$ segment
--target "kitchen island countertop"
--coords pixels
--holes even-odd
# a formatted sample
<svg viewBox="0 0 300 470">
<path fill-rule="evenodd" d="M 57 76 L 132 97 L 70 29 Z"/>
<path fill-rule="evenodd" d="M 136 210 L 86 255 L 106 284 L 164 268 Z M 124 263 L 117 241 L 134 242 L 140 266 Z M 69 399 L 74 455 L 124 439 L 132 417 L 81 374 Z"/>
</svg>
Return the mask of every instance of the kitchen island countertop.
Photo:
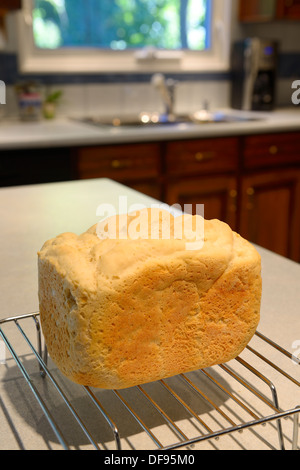
<svg viewBox="0 0 300 470">
<path fill-rule="evenodd" d="M 149 206 L 156 201 L 110 180 L 94 180 L 0 189 L 0 216 L 1 220 L 0 241 L 0 284 L 1 288 L 0 305 L 0 320 L 9 317 L 38 311 L 37 286 L 37 252 L 46 240 L 66 231 L 81 233 L 97 222 L 96 212 L 99 205 L 104 203 L 113 204 L 117 209 L 121 196 L 126 196 L 129 210 L 132 204 L 140 203 Z M 300 265 L 258 247 L 262 257 L 263 275 L 263 293 L 260 332 L 290 351 L 300 345 L 299 309 L 300 303 Z M 41 448 L 55 448 L 59 445 L 46 443 L 40 433 L 46 432 L 40 421 L 35 420 L 32 401 L 21 396 L 27 387 L 9 358 L 6 365 L 0 365 L 0 449 Z M 300 390 L 295 394 L 289 393 L 289 389 L 279 383 L 280 397 L 280 404 L 283 409 L 290 409 L 300 404 Z M 291 360 L 287 360 L 292 374 L 299 376 L 299 369 Z"/>
</svg>

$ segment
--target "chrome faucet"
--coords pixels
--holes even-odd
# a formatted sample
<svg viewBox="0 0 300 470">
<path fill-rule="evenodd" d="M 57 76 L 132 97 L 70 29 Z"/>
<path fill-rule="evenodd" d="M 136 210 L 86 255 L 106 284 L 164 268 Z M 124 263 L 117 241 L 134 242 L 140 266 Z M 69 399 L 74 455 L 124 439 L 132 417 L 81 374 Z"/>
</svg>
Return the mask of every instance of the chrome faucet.
<svg viewBox="0 0 300 470">
<path fill-rule="evenodd" d="M 159 91 L 165 107 L 164 118 L 170 121 L 174 119 L 175 115 L 174 111 L 175 105 L 175 92 L 176 86 L 178 82 L 173 79 L 166 79 L 164 75 L 160 73 L 158 73 L 152 76 L 152 83 L 157 90 Z"/>
</svg>

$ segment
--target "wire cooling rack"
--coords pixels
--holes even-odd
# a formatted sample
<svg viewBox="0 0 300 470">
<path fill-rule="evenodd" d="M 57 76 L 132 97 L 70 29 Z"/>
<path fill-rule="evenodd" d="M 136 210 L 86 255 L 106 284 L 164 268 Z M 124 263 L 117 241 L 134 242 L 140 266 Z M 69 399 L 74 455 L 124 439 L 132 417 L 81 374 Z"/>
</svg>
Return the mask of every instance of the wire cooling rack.
<svg viewBox="0 0 300 470">
<path fill-rule="evenodd" d="M 28 406 L 37 419 L 30 426 L 37 435 L 41 434 L 48 448 L 60 448 L 66 450 L 88 449 L 105 450 L 177 450 L 181 449 L 294 450 L 299 450 L 299 423 L 300 403 L 299 359 L 262 334 L 258 332 L 241 356 L 229 363 L 121 391 L 110 391 L 78 386 L 65 379 L 49 358 L 41 330 L 39 312 L 0 320 L 0 338 L 9 352 L 6 359 L 8 377 L 18 377 L 18 386 L 22 392 L 22 409 L 18 409 L 20 398 L 16 399 L 12 387 L 8 393 L 12 400 L 12 406 L 20 413 L 24 413 L 23 406 Z M 293 405 L 288 409 L 281 409 L 281 397 L 288 395 Z M 4 377 L 3 385 L 11 382 Z"/>
</svg>

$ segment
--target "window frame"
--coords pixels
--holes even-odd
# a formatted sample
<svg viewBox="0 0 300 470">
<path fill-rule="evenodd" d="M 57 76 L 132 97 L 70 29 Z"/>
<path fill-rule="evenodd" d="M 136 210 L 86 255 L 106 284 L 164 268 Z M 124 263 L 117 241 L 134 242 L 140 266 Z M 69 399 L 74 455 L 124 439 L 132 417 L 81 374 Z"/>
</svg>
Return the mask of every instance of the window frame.
<svg viewBox="0 0 300 470">
<path fill-rule="evenodd" d="M 34 45 L 32 12 L 33 6 L 33 0 L 22 0 L 22 8 L 17 14 L 19 66 L 21 73 L 40 73 L 44 74 L 65 73 L 138 73 L 146 73 L 159 71 L 166 73 L 191 73 L 229 71 L 231 17 L 232 0 L 212 0 L 211 11 L 211 48 L 203 51 L 178 51 L 160 50 L 149 48 L 134 50 L 115 51 L 93 48 L 56 49 L 56 50 L 39 49 Z"/>
</svg>

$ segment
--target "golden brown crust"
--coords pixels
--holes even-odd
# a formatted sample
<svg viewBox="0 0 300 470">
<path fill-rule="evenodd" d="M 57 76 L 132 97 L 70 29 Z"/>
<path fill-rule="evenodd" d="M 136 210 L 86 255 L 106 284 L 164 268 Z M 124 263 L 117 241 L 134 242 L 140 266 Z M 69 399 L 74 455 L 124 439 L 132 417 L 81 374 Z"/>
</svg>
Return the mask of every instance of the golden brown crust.
<svg viewBox="0 0 300 470">
<path fill-rule="evenodd" d="M 39 296 L 42 327 L 50 355 L 62 372 L 72 380 L 80 384 L 102 388 L 121 389 L 226 362 L 238 356 L 250 341 L 258 326 L 260 315 L 261 287 L 261 264 L 259 255 L 253 246 L 236 234 L 226 225 L 218 221 L 205 221 L 205 247 L 196 251 L 186 251 L 183 240 L 98 240 L 95 226 L 79 237 L 73 234 L 64 234 L 46 243 L 39 254 Z"/>
</svg>

